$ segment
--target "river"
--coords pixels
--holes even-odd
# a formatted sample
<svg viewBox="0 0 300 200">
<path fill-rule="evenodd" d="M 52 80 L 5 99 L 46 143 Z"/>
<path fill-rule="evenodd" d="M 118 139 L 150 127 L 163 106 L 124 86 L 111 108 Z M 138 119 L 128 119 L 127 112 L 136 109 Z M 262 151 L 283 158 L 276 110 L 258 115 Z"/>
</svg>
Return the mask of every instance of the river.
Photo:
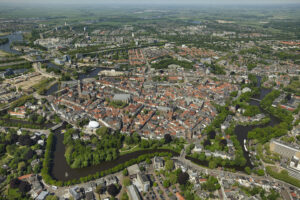
<svg viewBox="0 0 300 200">
<path fill-rule="evenodd" d="M 98 73 L 103 70 L 104 70 L 108 69 L 104 67 L 97 67 L 93 68 L 90 72 L 84 74 L 82 73 L 81 75 L 80 73 L 78 79 L 81 80 L 88 78 L 93 78 L 99 75 L 98 74 Z"/>
<path fill-rule="evenodd" d="M 270 117 L 270 122 L 267 122 L 269 123 L 263 125 L 245 126 L 239 125 L 235 127 L 235 131 L 234 131 L 237 136 L 237 138 L 241 145 L 244 153 L 244 155 L 247 161 L 247 164 L 245 165 L 252 167 L 251 161 L 249 153 L 244 148 L 244 140 L 247 140 L 248 132 L 254 129 L 259 127 L 261 128 L 269 126 L 274 126 L 280 123 L 280 120 L 271 115 L 270 115 L 261 109 L 261 112 Z M 257 77 L 258 80 L 257 85 L 260 89 L 260 94 L 256 96 L 254 96 L 254 98 L 262 100 L 266 95 L 272 91 L 271 89 L 263 88 L 259 86 L 261 86 L 261 77 Z M 259 106 L 260 104 L 260 102 L 254 100 L 250 100 L 249 104 Z"/>
<path fill-rule="evenodd" d="M 45 94 L 46 96 L 51 95 L 57 91 L 58 91 L 59 87 L 59 83 L 56 83 L 54 84 L 49 88 Z"/>
<path fill-rule="evenodd" d="M 65 151 L 65 146 L 63 143 L 64 135 L 60 133 L 59 134 L 60 130 L 58 130 L 55 134 L 55 148 L 53 160 L 53 164 L 52 168 L 51 173 L 54 179 L 61 181 L 67 181 L 80 178 L 83 177 L 113 168 L 114 167 L 125 162 L 138 157 L 138 156 L 150 153 L 161 152 L 169 152 L 173 154 L 174 156 L 178 156 L 179 154 L 170 150 L 156 149 L 158 150 L 144 150 L 138 151 L 121 156 L 116 160 L 111 161 L 102 163 L 97 165 L 84 168 L 82 168 L 72 169 L 67 163 L 66 159 L 64 155 Z M 68 176 L 65 175 L 67 174 Z"/>
<path fill-rule="evenodd" d="M 21 32 L 17 32 L 6 36 L 1 36 L 0 38 L 8 38 L 9 40 L 9 42 L 5 44 L 1 45 L 0 46 L 0 50 L 2 50 L 8 53 L 17 54 L 21 54 L 21 53 L 11 48 L 11 44 L 14 42 L 22 42 L 23 40 L 23 36 Z"/>
</svg>

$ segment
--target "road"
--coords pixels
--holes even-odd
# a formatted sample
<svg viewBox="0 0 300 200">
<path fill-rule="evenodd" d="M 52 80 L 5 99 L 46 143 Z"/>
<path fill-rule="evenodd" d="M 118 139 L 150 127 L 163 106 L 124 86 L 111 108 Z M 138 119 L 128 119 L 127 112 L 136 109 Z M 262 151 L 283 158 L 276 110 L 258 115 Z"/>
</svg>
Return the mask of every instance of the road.
<svg viewBox="0 0 300 200">
<path fill-rule="evenodd" d="M 254 179 L 258 181 L 267 180 L 272 182 L 275 180 L 276 180 L 276 182 L 285 187 L 296 187 L 288 183 L 273 178 L 269 176 L 259 176 L 252 174 L 253 175 L 248 175 L 244 173 L 239 172 L 235 172 L 235 173 L 217 169 L 209 169 L 198 165 L 194 163 L 181 156 L 185 156 L 184 155 L 183 153 L 180 157 L 177 157 L 178 160 L 186 164 L 186 165 L 203 172 L 206 172 L 206 174 L 209 174 L 221 177 L 229 176 L 234 177 L 239 176 L 243 176 L 245 177 Z"/>
</svg>

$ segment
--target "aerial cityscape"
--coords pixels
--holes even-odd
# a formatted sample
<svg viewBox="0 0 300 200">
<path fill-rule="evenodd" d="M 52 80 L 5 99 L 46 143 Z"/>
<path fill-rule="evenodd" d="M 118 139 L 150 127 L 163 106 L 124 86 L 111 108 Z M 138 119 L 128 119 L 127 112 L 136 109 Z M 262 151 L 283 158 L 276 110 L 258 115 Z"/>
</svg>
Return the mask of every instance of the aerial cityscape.
<svg viewBox="0 0 300 200">
<path fill-rule="evenodd" d="M 300 200 L 300 0 L 269 0 L 253 1 L 215 0 L 210 2 L 191 0 L 152 0 L 114 0 L 110 2 L 99 0 L 76 1 L 0 0 L 0 199 L 65 200 L 188 200 L 214 199 L 235 200 Z"/>
</svg>

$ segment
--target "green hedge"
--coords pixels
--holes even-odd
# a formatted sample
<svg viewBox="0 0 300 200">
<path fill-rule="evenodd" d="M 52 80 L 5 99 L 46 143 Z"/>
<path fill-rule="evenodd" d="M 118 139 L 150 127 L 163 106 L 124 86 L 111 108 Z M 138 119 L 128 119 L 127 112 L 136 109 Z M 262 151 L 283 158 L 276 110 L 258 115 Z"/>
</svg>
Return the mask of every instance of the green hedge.
<svg viewBox="0 0 300 200">
<path fill-rule="evenodd" d="M 297 187 L 300 188 L 300 182 L 299 180 L 288 175 L 288 172 L 285 170 L 284 170 L 279 173 L 276 172 L 272 170 L 273 169 L 269 166 L 267 167 L 266 168 L 266 172 L 271 176 L 274 178 L 275 178 L 288 183 Z"/>
<path fill-rule="evenodd" d="M 45 126 L 44 125 L 30 124 L 25 121 L 24 123 L 20 122 L 10 121 L 8 121 L 9 119 L 6 120 L 0 119 L 0 125 L 6 127 L 17 127 L 22 128 L 37 129 L 45 129 Z"/>
</svg>

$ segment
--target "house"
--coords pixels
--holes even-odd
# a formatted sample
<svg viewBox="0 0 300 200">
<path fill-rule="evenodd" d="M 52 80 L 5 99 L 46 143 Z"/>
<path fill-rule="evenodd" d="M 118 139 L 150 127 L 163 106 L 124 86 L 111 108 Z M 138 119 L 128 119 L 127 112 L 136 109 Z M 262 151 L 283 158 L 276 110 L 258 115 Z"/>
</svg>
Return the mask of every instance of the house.
<svg viewBox="0 0 300 200">
<path fill-rule="evenodd" d="M 107 177 L 106 178 L 105 180 L 107 185 L 116 184 L 118 183 L 118 178 L 115 176 L 112 175 Z"/>
<path fill-rule="evenodd" d="M 43 188 L 43 187 L 39 180 L 37 175 L 31 175 L 28 179 L 28 181 L 31 185 L 31 191 L 30 191 L 32 199 L 33 198 L 35 198 L 42 192 Z"/>
<path fill-rule="evenodd" d="M 177 200 L 185 200 L 185 199 L 178 191 L 176 194 Z"/>
<path fill-rule="evenodd" d="M 78 200 L 82 198 L 82 195 L 81 195 L 79 187 L 75 186 L 77 187 L 74 187 L 69 189 L 69 193 L 71 194 L 74 199 L 74 200 Z"/>
<path fill-rule="evenodd" d="M 31 164 L 32 168 L 33 168 L 40 163 L 40 160 L 38 159 L 36 159 L 32 161 Z"/>
<path fill-rule="evenodd" d="M 142 186 L 142 190 L 145 192 L 147 192 L 149 190 L 150 186 L 150 182 L 148 178 L 145 174 L 141 173 L 138 173 L 137 175 L 137 179 L 138 183 Z"/>
<path fill-rule="evenodd" d="M 155 156 L 154 158 L 154 162 L 153 165 L 155 169 L 163 169 L 164 167 L 164 160 L 160 157 Z"/>
<path fill-rule="evenodd" d="M 203 149 L 202 145 L 198 144 L 196 144 L 193 150 L 193 152 L 198 153 L 202 152 Z"/>
<path fill-rule="evenodd" d="M 36 200 L 45 200 L 49 193 L 47 191 L 43 191 L 37 196 Z"/>
<path fill-rule="evenodd" d="M 90 187 L 86 189 L 85 192 L 85 196 L 86 198 L 84 199 L 89 200 L 95 200 L 94 192 L 93 191 L 91 187 Z"/>
</svg>

